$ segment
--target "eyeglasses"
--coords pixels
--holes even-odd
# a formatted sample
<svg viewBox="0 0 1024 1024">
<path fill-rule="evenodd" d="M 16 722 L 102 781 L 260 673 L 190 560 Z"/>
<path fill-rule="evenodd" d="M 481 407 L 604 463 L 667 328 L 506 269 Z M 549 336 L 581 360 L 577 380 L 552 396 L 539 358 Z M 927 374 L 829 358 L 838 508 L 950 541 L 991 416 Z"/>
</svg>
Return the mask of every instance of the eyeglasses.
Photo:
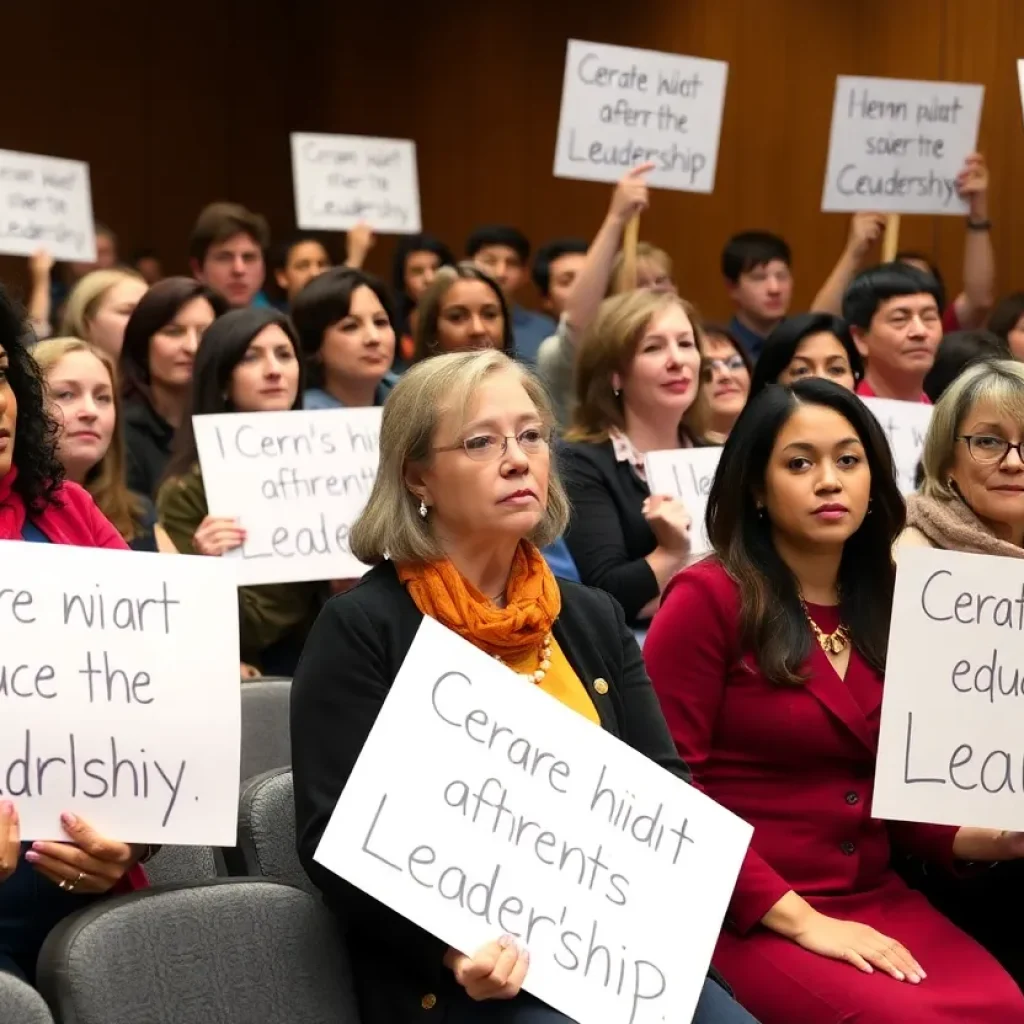
<svg viewBox="0 0 1024 1024">
<path fill-rule="evenodd" d="M 461 449 L 473 460 L 482 462 L 492 461 L 506 454 L 510 440 L 514 439 L 522 452 L 528 454 L 537 454 L 549 444 L 551 436 L 551 429 L 539 427 L 529 427 L 515 435 L 503 436 L 490 434 L 474 435 L 452 445 L 432 448 L 433 452 L 449 452 Z"/>
<path fill-rule="evenodd" d="M 980 464 L 993 464 L 1001 462 L 1005 459 L 1011 450 L 1016 450 L 1019 459 L 1024 463 L 1024 441 L 1012 443 L 1000 437 L 989 435 L 960 435 L 955 438 L 967 444 L 970 457 Z"/>
<path fill-rule="evenodd" d="M 703 362 L 702 367 L 702 374 L 705 380 L 710 380 L 715 371 L 723 371 L 733 373 L 743 370 L 746 366 L 742 356 L 735 354 L 727 359 L 708 359 Z"/>
</svg>

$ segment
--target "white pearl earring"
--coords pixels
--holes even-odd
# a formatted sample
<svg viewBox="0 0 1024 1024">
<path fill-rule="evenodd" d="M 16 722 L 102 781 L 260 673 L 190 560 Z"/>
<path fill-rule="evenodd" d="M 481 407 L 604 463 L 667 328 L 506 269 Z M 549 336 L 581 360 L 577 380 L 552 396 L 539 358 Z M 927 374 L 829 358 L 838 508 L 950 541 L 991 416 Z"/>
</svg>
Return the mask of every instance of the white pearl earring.
<svg viewBox="0 0 1024 1024">
<path fill-rule="evenodd" d="M 428 509 L 423 500 L 421 499 L 418 510 L 419 514 L 421 518 L 426 519 L 428 514 Z"/>
</svg>

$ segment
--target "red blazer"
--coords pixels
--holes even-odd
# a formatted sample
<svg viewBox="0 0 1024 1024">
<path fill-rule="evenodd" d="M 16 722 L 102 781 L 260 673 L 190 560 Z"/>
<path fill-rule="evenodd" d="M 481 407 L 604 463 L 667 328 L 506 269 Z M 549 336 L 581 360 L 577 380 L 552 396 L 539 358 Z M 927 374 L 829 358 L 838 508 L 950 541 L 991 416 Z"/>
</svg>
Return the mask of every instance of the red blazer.
<svg viewBox="0 0 1024 1024">
<path fill-rule="evenodd" d="M 726 924 L 746 934 L 787 891 L 793 889 L 826 914 L 830 899 L 871 892 L 890 877 L 891 841 L 906 851 L 953 867 L 952 844 L 957 828 L 878 821 L 869 814 L 879 727 L 882 679 L 853 651 L 845 679 L 841 680 L 816 643 L 805 667 L 810 677 L 804 685 L 780 687 L 767 681 L 748 653 L 739 649 L 739 589 L 717 560 L 707 559 L 678 574 L 667 589 L 644 645 L 644 658 L 680 756 L 692 770 L 695 785 L 755 827 L 752 843 L 741 870 Z M 813 607 L 812 614 L 826 633 L 838 625 L 836 609 Z"/>
</svg>

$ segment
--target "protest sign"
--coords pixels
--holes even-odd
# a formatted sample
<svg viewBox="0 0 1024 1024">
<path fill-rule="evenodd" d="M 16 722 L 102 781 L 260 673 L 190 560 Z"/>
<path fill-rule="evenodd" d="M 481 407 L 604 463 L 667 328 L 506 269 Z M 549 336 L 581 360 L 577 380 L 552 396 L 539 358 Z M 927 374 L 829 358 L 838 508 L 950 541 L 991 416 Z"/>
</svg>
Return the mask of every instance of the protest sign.
<svg viewBox="0 0 1024 1024">
<path fill-rule="evenodd" d="M 841 76 L 837 79 L 822 207 L 824 211 L 854 212 L 868 210 L 887 213 L 963 215 L 968 207 L 958 196 L 954 182 L 968 155 L 975 150 L 983 98 L 982 85 Z"/>
<path fill-rule="evenodd" d="M 862 400 L 885 430 L 893 456 L 901 491 L 906 495 L 916 492 L 916 477 L 933 409 L 932 405 L 921 402 L 913 402 L 867 397 Z"/>
<path fill-rule="evenodd" d="M 657 164 L 646 180 L 654 187 L 708 193 L 713 192 L 728 66 L 724 62 L 570 39 L 568 44 L 554 170 L 556 177 L 616 183 L 630 168 L 649 161 Z"/>
<path fill-rule="evenodd" d="M 0 253 L 27 256 L 38 250 L 45 250 L 58 260 L 90 262 L 95 259 L 95 239 L 88 163 L 0 149 Z"/>
<path fill-rule="evenodd" d="M 691 556 L 702 556 L 711 550 L 705 526 L 707 500 L 722 452 L 721 447 L 677 449 L 648 452 L 645 457 L 645 473 L 651 494 L 669 495 L 682 501 L 691 517 Z"/>
<path fill-rule="evenodd" d="M 363 221 L 380 233 L 413 234 L 421 230 L 416 147 L 413 141 L 357 136 L 291 133 L 293 179 L 297 225 L 304 230 L 345 231 Z"/>
<path fill-rule="evenodd" d="M 22 840 L 67 840 L 58 820 L 63 811 L 75 813 L 106 837 L 127 842 L 233 846 L 235 842 L 240 753 L 239 647 L 237 602 L 233 572 L 217 559 L 183 558 L 59 545 L 0 542 L 0 561 L 4 566 L 0 603 L 0 798 L 14 802 L 20 818 Z"/>
<path fill-rule="evenodd" d="M 315 853 L 321 864 L 456 948 L 473 951 L 507 933 L 518 937 L 532 953 L 525 988 L 581 1024 L 643 1024 L 691 1020 L 752 828 L 714 802 L 428 617 L 424 619 Z"/>
<path fill-rule="evenodd" d="M 1024 561 L 926 548 L 904 548 L 898 551 L 898 570 L 889 642 L 872 815 L 878 818 L 999 829 L 1024 830 L 1024 664 L 1021 659 L 1024 624 Z"/>
<path fill-rule="evenodd" d="M 347 542 L 351 526 L 364 507 L 376 477 L 381 416 L 381 408 L 218 414 L 192 418 L 210 515 L 237 518 L 247 534 L 244 545 L 224 557 L 236 560 L 239 585 L 357 578 L 368 568 L 352 556 Z"/>
<path fill-rule="evenodd" d="M 1018 82 L 1022 105 L 1022 110 L 1024 110 L 1024 60 L 1018 58 L 1017 63 Z"/>
</svg>

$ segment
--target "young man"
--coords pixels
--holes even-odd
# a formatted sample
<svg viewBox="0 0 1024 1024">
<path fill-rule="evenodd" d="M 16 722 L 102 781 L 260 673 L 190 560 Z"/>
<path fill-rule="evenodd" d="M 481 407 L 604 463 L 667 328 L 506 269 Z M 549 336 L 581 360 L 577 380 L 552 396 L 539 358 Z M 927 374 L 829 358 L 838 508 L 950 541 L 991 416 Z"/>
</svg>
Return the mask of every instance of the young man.
<svg viewBox="0 0 1024 1024">
<path fill-rule="evenodd" d="M 534 257 L 531 274 L 533 281 L 542 299 L 542 309 L 557 321 L 565 310 L 567 298 L 585 262 L 588 245 L 583 239 L 559 239 L 540 247 Z"/>
<path fill-rule="evenodd" d="M 760 354 L 765 338 L 787 314 L 792 295 L 791 253 L 788 244 L 781 238 L 768 232 L 752 231 L 734 235 L 722 251 L 721 266 L 727 289 L 736 311 L 729 327 L 755 362 Z"/>
<path fill-rule="evenodd" d="M 222 296 L 233 307 L 244 307 L 252 304 L 267 305 L 267 300 L 261 293 L 266 274 L 264 254 L 269 245 L 269 229 L 265 218 L 239 204 L 224 202 L 217 202 L 207 206 L 200 214 L 191 234 L 189 245 L 190 263 L 193 275 Z"/>
<path fill-rule="evenodd" d="M 924 380 L 934 362 L 936 351 L 943 334 L 940 308 L 941 289 L 933 277 L 908 264 L 893 262 L 864 271 L 853 280 L 843 298 L 842 314 L 849 324 L 855 342 L 867 365 L 866 373 L 856 392 L 863 397 L 874 397 L 929 403 L 923 389 Z"/>
<path fill-rule="evenodd" d="M 519 230 L 506 226 L 486 226 L 473 232 L 466 244 L 466 255 L 480 269 L 495 279 L 504 293 L 511 309 L 512 323 L 517 357 L 531 364 L 535 363 L 540 344 L 555 331 L 555 322 L 549 317 L 529 311 L 515 304 L 514 297 L 526 280 L 530 249 L 529 241 Z"/>
</svg>

